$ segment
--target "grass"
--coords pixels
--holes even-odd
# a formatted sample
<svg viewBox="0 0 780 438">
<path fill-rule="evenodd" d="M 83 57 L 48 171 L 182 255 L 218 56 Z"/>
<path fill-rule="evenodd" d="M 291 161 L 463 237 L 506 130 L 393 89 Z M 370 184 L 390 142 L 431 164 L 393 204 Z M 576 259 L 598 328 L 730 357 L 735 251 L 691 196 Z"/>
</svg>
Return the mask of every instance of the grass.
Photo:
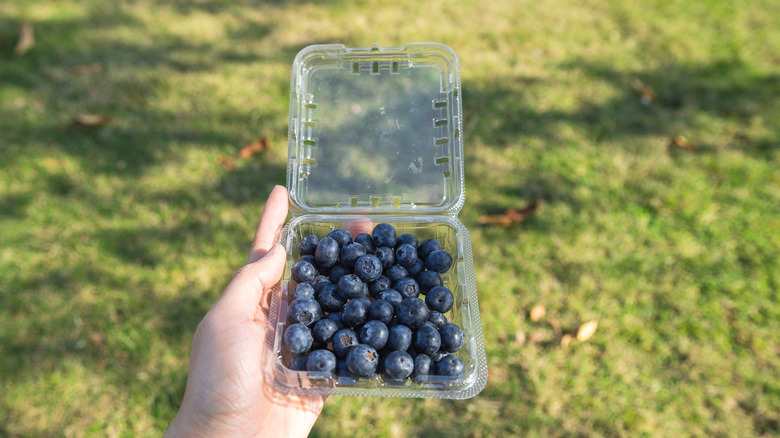
<svg viewBox="0 0 780 438">
<path fill-rule="evenodd" d="M 181 402 L 193 329 L 244 258 L 264 198 L 274 184 L 285 182 L 289 68 L 295 53 L 307 44 L 338 42 L 349 46 L 396 45 L 411 41 L 444 41 L 462 60 L 467 199 L 460 217 L 472 233 L 490 378 L 481 396 L 465 401 L 330 398 L 313 434 L 317 436 L 404 436 L 609 435 L 776 436 L 780 431 L 780 270 L 776 255 L 780 242 L 780 107 L 780 32 L 775 24 L 780 8 L 773 1 L 642 2 L 613 1 L 513 2 L 269 2 L 229 1 L 115 2 L 35 0 L 0 4 L 0 412 L 0 436 L 150 436 L 162 434 Z M 478 218 L 538 199 L 543 203 L 530 219 L 509 227 L 480 226 Z M 600 322 L 592 339 L 562 348 L 554 324 L 566 335 L 593 318 Z M 34 26 L 36 46 L 19 58 L 12 57 L 20 23 Z M 264 135 L 272 148 L 266 153 L 239 160 L 236 150 Z M 67 127 L 80 114 L 106 114 L 112 122 L 89 129 Z M 646 106 L 631 89 L 635 78 L 653 88 L 659 97 Z M 667 146 L 679 134 L 696 144 L 695 152 Z M 533 323 L 527 314 L 536 303 L 547 307 L 547 318 Z M 100 72 L 80 73 L 77 66 L 99 64 Z M 221 155 L 235 158 L 231 171 L 217 161 Z M 537 342 L 515 342 L 519 331 Z"/>
</svg>

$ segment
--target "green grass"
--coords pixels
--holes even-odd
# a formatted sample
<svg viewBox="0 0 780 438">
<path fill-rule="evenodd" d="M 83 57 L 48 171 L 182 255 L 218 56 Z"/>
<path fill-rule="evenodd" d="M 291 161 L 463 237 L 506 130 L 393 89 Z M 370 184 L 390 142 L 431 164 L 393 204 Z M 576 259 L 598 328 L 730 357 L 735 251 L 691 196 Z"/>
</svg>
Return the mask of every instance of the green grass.
<svg viewBox="0 0 780 438">
<path fill-rule="evenodd" d="M 461 59 L 467 196 L 460 218 L 471 230 L 490 376 L 482 395 L 465 401 L 330 398 L 313 434 L 317 436 L 418 436 L 597 435 L 620 436 L 774 436 L 780 434 L 780 271 L 780 106 L 780 6 L 774 1 L 640 2 L 617 1 L 509 2 L 281 2 L 219 1 L 125 2 L 35 0 L 0 3 L 0 425 L 0 436 L 155 436 L 164 431 L 181 402 L 193 329 L 243 260 L 269 188 L 285 181 L 289 69 L 296 52 L 308 44 L 340 42 L 349 46 L 398 45 L 412 41 L 441 41 L 451 46 Z M 592 339 L 562 348 L 550 323 L 530 321 L 527 311 L 538 302 L 567 334 L 587 320 L 599 319 Z M 511 227 L 480 226 L 477 218 L 537 199 L 543 204 L 532 218 Z M 34 26 L 36 46 L 20 58 L 11 57 L 21 22 Z M 93 129 L 67 128 L 76 115 L 109 114 L 113 122 Z M 270 152 L 238 160 L 237 149 L 261 136 L 269 138 Z M 660 98 L 645 106 L 631 89 L 634 78 L 652 87 Z M 668 147 L 671 137 L 683 135 L 697 146 L 695 153 Z M 100 63 L 101 72 L 80 75 L 74 66 Z M 514 342 L 518 330 L 542 340 L 537 344 Z M 235 168 L 227 171 L 217 160 L 221 155 L 235 157 Z"/>
</svg>

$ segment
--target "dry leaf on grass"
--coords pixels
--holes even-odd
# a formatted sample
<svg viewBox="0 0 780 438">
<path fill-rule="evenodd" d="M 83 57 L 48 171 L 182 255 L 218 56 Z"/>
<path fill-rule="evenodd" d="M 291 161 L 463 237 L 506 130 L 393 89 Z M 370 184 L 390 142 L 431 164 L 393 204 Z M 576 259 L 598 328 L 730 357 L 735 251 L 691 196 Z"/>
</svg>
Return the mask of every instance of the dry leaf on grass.
<svg viewBox="0 0 780 438">
<path fill-rule="evenodd" d="M 523 207 L 518 209 L 507 209 L 504 214 L 496 215 L 486 215 L 479 218 L 479 223 L 486 224 L 508 226 L 514 223 L 522 222 L 524 220 L 529 216 L 534 213 L 541 203 L 540 199 L 537 198 L 530 203 Z"/>
<path fill-rule="evenodd" d="M 598 320 L 591 320 L 581 325 L 578 330 L 576 337 L 578 341 L 583 342 L 591 338 L 594 334 L 597 328 L 598 324 Z"/>
<path fill-rule="evenodd" d="M 570 334 L 566 334 L 561 337 L 560 345 L 564 348 L 568 347 L 574 339 Z"/>
<path fill-rule="evenodd" d="M 72 128 L 91 128 L 96 127 L 107 124 L 113 120 L 110 116 L 98 114 L 83 114 L 78 116 L 68 125 Z"/>
<path fill-rule="evenodd" d="M 217 157 L 217 162 L 222 165 L 225 169 L 229 171 L 234 169 L 234 161 L 232 158 L 222 155 L 221 155 Z"/>
<path fill-rule="evenodd" d="M 263 152 L 267 150 L 269 145 L 267 139 L 263 137 L 259 139 L 250 143 L 241 149 L 238 154 L 240 158 L 248 158 L 255 154 Z"/>
<path fill-rule="evenodd" d="M 99 73 L 102 71 L 102 65 L 99 63 L 92 63 L 94 64 L 81 65 L 77 65 L 72 68 L 73 72 L 78 74 L 89 75 Z"/>
<path fill-rule="evenodd" d="M 677 148 L 692 152 L 696 150 L 696 146 L 685 137 L 680 135 L 674 137 L 670 140 L 669 147 L 672 148 Z"/>
<path fill-rule="evenodd" d="M 654 101 L 658 101 L 658 96 L 656 92 L 649 86 L 645 84 L 637 78 L 636 78 L 631 81 L 631 86 L 634 91 L 640 98 L 640 100 L 643 104 L 648 105 Z"/>
<path fill-rule="evenodd" d="M 19 31 L 17 43 L 14 49 L 13 53 L 14 57 L 20 57 L 30 50 L 35 44 L 33 28 L 31 24 L 25 23 L 20 26 Z"/>
<path fill-rule="evenodd" d="M 539 344 L 545 341 L 545 335 L 541 332 L 537 331 L 531 333 L 527 341 L 531 344 Z"/>
<path fill-rule="evenodd" d="M 537 304 L 531 309 L 530 314 L 530 318 L 533 322 L 537 322 L 542 319 L 545 315 L 546 314 L 546 310 L 544 306 L 540 304 Z"/>
<path fill-rule="evenodd" d="M 526 340 L 527 340 L 525 332 L 522 330 L 518 330 L 515 334 L 515 341 L 518 345 L 522 345 L 525 344 Z"/>
</svg>

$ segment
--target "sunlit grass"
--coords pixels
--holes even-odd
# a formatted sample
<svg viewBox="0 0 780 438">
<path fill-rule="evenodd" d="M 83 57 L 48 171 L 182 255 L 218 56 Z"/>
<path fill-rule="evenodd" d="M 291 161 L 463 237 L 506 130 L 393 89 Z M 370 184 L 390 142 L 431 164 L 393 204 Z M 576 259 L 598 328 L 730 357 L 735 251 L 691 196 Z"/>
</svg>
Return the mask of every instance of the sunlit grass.
<svg viewBox="0 0 780 438">
<path fill-rule="evenodd" d="M 779 91 L 780 34 L 775 24 L 780 8 L 776 2 L 474 2 L 347 3 L 213 1 L 112 3 L 34 1 L 0 3 L 0 351 L 0 436 L 159 436 L 176 413 L 184 388 L 191 339 L 195 326 L 244 259 L 263 202 L 272 185 L 285 182 L 290 64 L 300 48 L 315 43 L 394 46 L 413 41 L 442 41 L 461 57 L 467 198 L 460 218 L 471 232 L 490 376 L 482 395 L 467 401 L 330 398 L 313 434 L 320 436 L 551 436 L 568 435 L 735 436 L 776 435 L 780 428 L 778 263 L 775 255 L 780 244 Z M 505 228 L 480 225 L 480 216 L 523 206 L 538 197 L 542 206 L 525 222 Z M 36 45 L 20 58 L 11 58 L 20 22 L 34 25 Z M 560 339 L 591 319 L 600 322 L 592 339 L 563 348 Z M 271 151 L 241 160 L 236 151 L 262 136 L 268 139 Z M 112 121 L 90 129 L 68 127 L 80 114 L 106 114 Z M 636 78 L 651 87 L 659 98 L 645 105 L 631 89 Z M 693 142 L 695 152 L 668 145 L 678 134 Z M 548 315 L 537 323 L 527 313 L 537 303 L 545 306 Z M 99 64 L 97 72 L 80 73 L 73 67 Z M 226 156 L 233 160 L 230 170 L 219 162 Z"/>
</svg>

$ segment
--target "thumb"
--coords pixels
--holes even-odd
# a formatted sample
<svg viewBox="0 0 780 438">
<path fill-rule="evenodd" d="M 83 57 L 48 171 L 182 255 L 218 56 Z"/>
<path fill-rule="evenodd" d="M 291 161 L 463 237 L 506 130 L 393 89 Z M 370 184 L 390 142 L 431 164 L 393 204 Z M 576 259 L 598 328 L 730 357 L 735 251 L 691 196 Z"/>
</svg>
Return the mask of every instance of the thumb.
<svg viewBox="0 0 780 438">
<path fill-rule="evenodd" d="M 269 298 L 271 289 L 280 281 L 284 270 L 286 258 L 286 252 L 282 244 L 276 243 L 262 258 L 246 265 L 240 269 L 225 290 L 219 300 L 225 306 L 253 318 L 257 309 L 258 304 L 267 309 L 270 302 Z"/>
</svg>

